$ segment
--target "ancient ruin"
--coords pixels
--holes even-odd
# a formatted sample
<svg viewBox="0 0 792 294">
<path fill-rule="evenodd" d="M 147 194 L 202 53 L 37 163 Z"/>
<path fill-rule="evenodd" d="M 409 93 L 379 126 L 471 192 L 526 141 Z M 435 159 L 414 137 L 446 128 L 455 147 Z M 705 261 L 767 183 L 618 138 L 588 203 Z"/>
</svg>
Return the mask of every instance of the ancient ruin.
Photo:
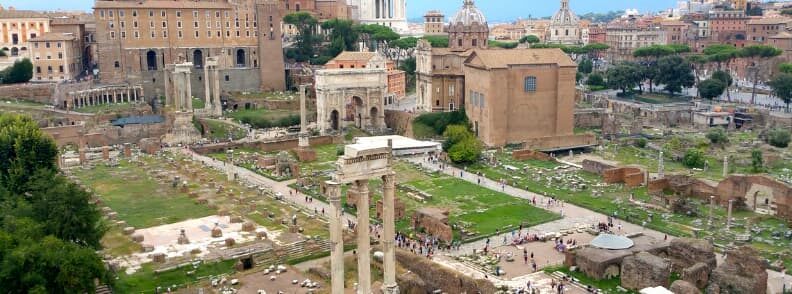
<svg viewBox="0 0 792 294">
<path fill-rule="evenodd" d="M 166 73 L 166 106 L 175 111 L 172 114 L 172 124 L 170 129 L 163 139 L 163 142 L 170 145 L 187 144 L 192 144 L 201 138 L 193 124 L 192 92 L 190 83 L 190 74 L 193 67 L 192 63 L 187 62 L 168 66 Z"/>
</svg>

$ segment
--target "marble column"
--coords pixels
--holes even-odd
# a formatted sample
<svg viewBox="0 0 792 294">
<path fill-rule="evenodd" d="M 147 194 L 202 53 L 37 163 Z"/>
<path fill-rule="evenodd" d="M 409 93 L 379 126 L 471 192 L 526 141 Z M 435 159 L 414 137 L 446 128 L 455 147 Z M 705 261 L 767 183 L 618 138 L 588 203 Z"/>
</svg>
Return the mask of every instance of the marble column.
<svg viewBox="0 0 792 294">
<path fill-rule="evenodd" d="M 210 67 L 209 65 L 205 65 L 203 66 L 204 72 L 205 96 L 205 105 L 204 109 L 209 112 L 211 112 L 213 106 L 212 105 L 212 95 L 210 87 L 211 82 L 210 75 Z"/>
<path fill-rule="evenodd" d="M 138 92 L 136 87 L 133 91 L 133 97 L 130 97 L 136 101 L 137 101 L 138 97 Z M 130 99 L 128 99 L 128 102 L 132 100 Z"/>
<path fill-rule="evenodd" d="M 192 95 L 189 78 L 190 80 L 189 72 L 185 72 L 187 73 L 184 73 L 184 83 L 185 87 L 184 91 L 186 92 L 186 96 L 187 102 L 186 100 L 187 110 L 188 112 L 192 112 L 193 108 L 192 103 Z"/>
<path fill-rule="evenodd" d="M 710 196 L 709 214 L 708 221 L 708 225 L 711 229 L 712 225 L 713 215 L 713 211 L 715 203 L 715 196 Z"/>
<path fill-rule="evenodd" d="M 724 156 L 723 168 L 723 172 L 722 173 L 724 178 L 728 176 L 729 170 L 729 165 L 728 156 Z"/>
<path fill-rule="evenodd" d="M 329 212 L 329 224 L 331 251 L 330 255 L 331 265 L 331 294 L 344 294 L 344 250 L 343 239 L 342 218 L 341 191 L 340 184 L 332 181 L 325 181 L 326 185 L 327 195 L 331 208 Z"/>
<path fill-rule="evenodd" d="M 220 72 L 217 66 L 213 66 L 213 75 L 214 87 L 213 94 L 214 92 L 213 100 L 214 114 L 217 116 L 222 116 L 222 106 L 220 94 Z"/>
<path fill-rule="evenodd" d="M 395 257 L 395 182 L 396 178 L 394 172 L 390 174 L 383 176 L 383 215 L 384 235 L 382 240 L 383 244 L 383 251 L 384 255 L 383 262 L 384 271 L 382 293 L 394 294 L 399 292 L 396 282 Z"/>
<path fill-rule="evenodd" d="M 299 136 L 298 147 L 305 148 L 310 146 L 307 130 L 307 118 L 306 85 L 299 85 L 300 97 L 300 127 L 301 127 Z"/>
<path fill-rule="evenodd" d="M 164 76 L 164 80 L 165 96 L 166 96 L 165 103 L 165 107 L 169 107 L 174 105 L 172 99 L 174 98 L 172 93 L 171 90 L 172 87 L 171 82 L 169 75 L 169 69 L 168 71 L 167 69 L 163 71 Z"/>
<path fill-rule="evenodd" d="M 664 156 L 663 151 L 660 151 L 658 159 L 658 178 L 664 178 Z"/>
<path fill-rule="evenodd" d="M 358 294 L 371 294 L 370 261 L 370 238 L 369 193 L 368 180 L 358 180 L 353 184 L 357 186 L 358 192 L 357 221 L 357 240 L 358 274 Z"/>
<path fill-rule="evenodd" d="M 734 200 L 732 199 L 731 198 L 728 202 L 727 221 L 726 227 L 727 231 L 730 230 L 732 220 L 732 216 L 733 204 Z"/>
</svg>

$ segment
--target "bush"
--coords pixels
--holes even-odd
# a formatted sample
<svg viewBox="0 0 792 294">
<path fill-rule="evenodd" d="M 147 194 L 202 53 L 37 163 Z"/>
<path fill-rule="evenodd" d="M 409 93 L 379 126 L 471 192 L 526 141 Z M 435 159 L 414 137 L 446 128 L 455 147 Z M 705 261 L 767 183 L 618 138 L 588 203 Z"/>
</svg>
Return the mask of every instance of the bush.
<svg viewBox="0 0 792 294">
<path fill-rule="evenodd" d="M 482 150 L 482 146 L 475 138 L 471 136 L 458 143 L 453 145 L 450 149 L 448 154 L 453 163 L 472 163 L 476 162 L 479 158 L 481 154 Z"/>
<path fill-rule="evenodd" d="M 444 112 L 423 114 L 414 119 L 414 123 L 422 124 L 432 128 L 434 131 L 435 135 L 442 135 L 445 131 L 447 126 L 452 125 L 468 125 L 468 120 L 466 115 L 464 109 L 451 112 Z"/>
<path fill-rule="evenodd" d="M 644 138 L 639 138 L 634 141 L 634 145 L 639 148 L 644 148 L 647 146 L 648 142 L 648 140 Z"/>
<path fill-rule="evenodd" d="M 727 135 L 724 129 L 720 128 L 713 128 L 708 132 L 706 136 L 712 144 L 717 145 L 723 145 L 729 142 L 728 136 Z"/>
<path fill-rule="evenodd" d="M 467 127 L 463 125 L 449 125 L 443 135 L 445 138 L 443 145 L 443 149 L 448 152 L 453 146 L 463 141 L 474 137 L 473 135 Z"/>
<path fill-rule="evenodd" d="M 606 85 L 605 81 L 603 77 L 600 73 L 594 73 L 590 74 L 586 83 L 588 86 L 595 87 L 605 87 Z"/>
<path fill-rule="evenodd" d="M 276 120 L 270 120 L 266 118 L 262 117 L 248 116 L 241 117 L 239 120 L 243 123 L 247 123 L 256 128 L 265 128 L 284 127 L 288 127 L 300 124 L 300 115 L 289 115 Z"/>
<path fill-rule="evenodd" d="M 761 150 L 757 149 L 754 149 L 751 154 L 752 162 L 752 172 L 756 173 L 760 173 L 764 171 L 763 155 Z"/>
<path fill-rule="evenodd" d="M 783 129 L 778 128 L 771 130 L 768 134 L 767 139 L 767 143 L 775 147 L 782 148 L 788 148 L 790 141 L 790 131 Z"/>
<path fill-rule="evenodd" d="M 687 150 L 684 156 L 683 161 L 683 165 L 689 168 L 703 168 L 705 165 L 705 159 L 704 152 L 699 149 L 692 148 Z"/>
<path fill-rule="evenodd" d="M 33 67 L 32 63 L 29 59 L 25 58 L 25 59 L 15 61 L 12 67 L 7 68 L 0 73 L 0 77 L 5 84 L 20 83 L 25 83 L 31 80 L 33 75 Z"/>
</svg>

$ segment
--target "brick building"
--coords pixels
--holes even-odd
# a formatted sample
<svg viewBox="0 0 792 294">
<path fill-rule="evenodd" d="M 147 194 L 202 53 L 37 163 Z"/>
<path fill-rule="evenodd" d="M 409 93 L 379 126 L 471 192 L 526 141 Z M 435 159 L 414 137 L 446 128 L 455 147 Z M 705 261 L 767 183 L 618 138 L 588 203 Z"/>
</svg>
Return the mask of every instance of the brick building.
<svg viewBox="0 0 792 294">
<path fill-rule="evenodd" d="M 745 46 L 747 25 L 749 18 L 744 11 L 728 10 L 715 10 L 709 12 L 708 17 L 711 35 L 711 40 L 716 43 L 725 44 L 729 44 L 740 48 Z"/>
<path fill-rule="evenodd" d="M 747 31 L 747 41 L 753 44 L 768 44 L 768 39 L 782 32 L 786 32 L 792 25 L 792 19 L 786 18 L 759 18 L 755 19 L 748 20 L 746 31 Z"/>
<path fill-rule="evenodd" d="M 433 10 L 427 12 L 424 16 L 424 35 L 446 35 L 445 28 L 445 17 L 443 13 L 437 10 Z"/>
<path fill-rule="evenodd" d="M 281 34 L 282 11 L 278 1 L 272 0 L 212 1 L 166 0 L 122 0 L 116 1 L 96 0 L 94 10 L 98 59 L 99 80 L 103 83 L 128 83 L 143 86 L 145 92 L 158 96 L 164 95 L 164 70 L 167 64 L 192 62 L 196 69 L 191 76 L 193 96 L 200 97 L 204 95 L 202 67 L 208 57 L 219 57 L 222 88 L 240 91 L 283 90 L 285 86 L 285 78 Z"/>
</svg>

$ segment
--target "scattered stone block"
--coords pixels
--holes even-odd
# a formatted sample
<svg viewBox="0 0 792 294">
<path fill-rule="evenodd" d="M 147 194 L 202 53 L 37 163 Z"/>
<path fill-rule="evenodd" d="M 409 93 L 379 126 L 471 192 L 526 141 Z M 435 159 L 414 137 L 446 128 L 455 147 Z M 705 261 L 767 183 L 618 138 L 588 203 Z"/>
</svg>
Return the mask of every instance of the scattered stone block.
<svg viewBox="0 0 792 294">
<path fill-rule="evenodd" d="M 229 247 L 234 246 L 236 243 L 235 239 L 231 238 L 227 238 L 226 240 L 225 238 L 225 245 Z"/>
<path fill-rule="evenodd" d="M 160 263 L 164 263 L 166 259 L 166 255 L 163 253 L 153 253 L 151 256 L 153 262 Z"/>
<path fill-rule="evenodd" d="M 621 268 L 621 284 L 624 288 L 638 290 L 650 287 L 661 286 L 668 287 L 670 275 L 670 264 L 660 257 L 651 254 L 647 252 L 641 252 L 624 258 Z"/>
<path fill-rule="evenodd" d="M 231 216 L 230 218 L 230 222 L 233 223 L 241 223 L 243 222 L 242 217 L 234 215 L 236 216 Z"/>
<path fill-rule="evenodd" d="M 245 222 L 242 226 L 242 230 L 246 232 L 251 232 L 255 231 L 256 227 L 254 223 L 250 222 Z"/>
<path fill-rule="evenodd" d="M 115 212 L 111 212 L 107 213 L 107 215 L 108 219 L 112 220 L 116 220 L 118 216 L 119 215 Z"/>
<path fill-rule="evenodd" d="M 123 234 L 126 235 L 130 235 L 134 233 L 135 232 L 135 228 L 133 227 L 124 227 L 123 230 Z"/>
<path fill-rule="evenodd" d="M 153 252 L 155 248 L 151 245 L 142 245 L 142 249 L 141 247 L 142 252 L 146 253 L 149 252 Z"/>
<path fill-rule="evenodd" d="M 217 225 L 212 229 L 211 233 L 211 237 L 216 238 L 222 237 L 223 236 L 222 229 Z"/>
<path fill-rule="evenodd" d="M 268 237 L 268 235 L 266 231 L 260 231 L 256 232 L 257 237 L 261 239 L 267 239 Z"/>
<path fill-rule="evenodd" d="M 144 236 L 141 234 L 133 234 L 131 237 L 134 242 L 138 243 L 142 243 L 144 240 Z"/>
<path fill-rule="evenodd" d="M 677 280 L 672 283 L 670 288 L 669 290 L 674 293 L 677 294 L 701 294 L 701 291 L 694 285 L 686 281 L 682 280 Z"/>
</svg>

